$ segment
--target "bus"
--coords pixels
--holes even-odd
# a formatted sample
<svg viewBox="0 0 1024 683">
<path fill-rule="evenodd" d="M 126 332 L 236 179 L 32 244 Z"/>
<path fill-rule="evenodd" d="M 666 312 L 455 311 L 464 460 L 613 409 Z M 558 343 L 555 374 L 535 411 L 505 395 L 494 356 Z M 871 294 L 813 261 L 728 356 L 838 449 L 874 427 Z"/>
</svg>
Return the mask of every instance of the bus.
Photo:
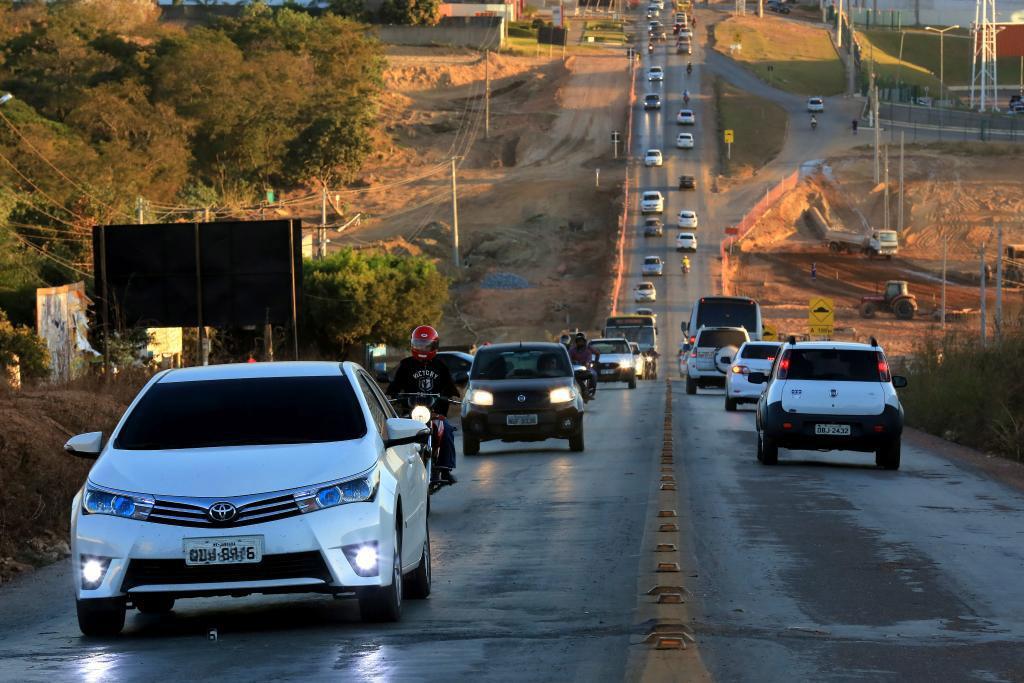
<svg viewBox="0 0 1024 683">
<path fill-rule="evenodd" d="M 681 329 L 686 338 L 684 344 L 687 349 L 694 341 L 698 330 L 703 326 L 720 327 L 742 327 L 746 329 L 751 341 L 761 341 L 763 332 L 763 324 L 760 307 L 756 300 L 746 297 L 720 296 L 702 297 L 693 303 L 689 319 L 681 321 Z"/>
</svg>

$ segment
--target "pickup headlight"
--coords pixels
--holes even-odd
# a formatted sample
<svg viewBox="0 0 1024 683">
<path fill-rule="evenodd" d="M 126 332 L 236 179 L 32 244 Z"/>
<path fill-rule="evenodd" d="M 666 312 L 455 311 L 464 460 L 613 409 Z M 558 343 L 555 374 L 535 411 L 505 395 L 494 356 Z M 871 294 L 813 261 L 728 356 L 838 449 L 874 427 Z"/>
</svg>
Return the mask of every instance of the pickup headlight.
<svg viewBox="0 0 1024 683">
<path fill-rule="evenodd" d="M 550 403 L 565 403 L 574 400 L 575 394 L 571 388 L 567 387 L 558 387 L 550 391 Z"/>
<path fill-rule="evenodd" d="M 488 391 L 480 389 L 475 389 L 471 392 L 470 399 L 470 403 L 481 406 L 491 406 L 494 402 L 494 397 L 492 393 Z"/>
<path fill-rule="evenodd" d="M 154 498 L 149 495 L 131 493 L 98 487 L 88 482 L 82 499 L 83 513 L 88 514 L 101 514 L 141 520 L 147 519 L 155 502 Z"/>
<path fill-rule="evenodd" d="M 627 369 L 631 367 L 635 364 L 635 360 L 632 359 L 628 360 L 624 359 L 625 360 L 620 360 L 618 364 L 621 369 Z"/>
<path fill-rule="evenodd" d="M 302 513 L 307 513 L 344 504 L 371 501 L 375 497 L 379 483 L 379 474 L 376 469 L 371 473 L 366 475 L 321 485 L 317 487 L 301 490 L 293 494 L 296 504 Z"/>
</svg>

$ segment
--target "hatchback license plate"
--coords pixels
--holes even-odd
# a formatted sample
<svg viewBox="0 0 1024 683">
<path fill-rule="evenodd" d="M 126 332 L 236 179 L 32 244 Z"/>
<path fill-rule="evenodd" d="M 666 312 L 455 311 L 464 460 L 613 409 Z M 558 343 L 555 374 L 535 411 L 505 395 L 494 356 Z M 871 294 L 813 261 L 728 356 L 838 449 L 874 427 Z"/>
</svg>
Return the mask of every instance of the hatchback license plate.
<svg viewBox="0 0 1024 683">
<path fill-rule="evenodd" d="M 507 426 L 534 426 L 538 424 L 538 416 L 535 414 L 512 414 L 507 416 Z"/>
<path fill-rule="evenodd" d="M 243 537 L 186 538 L 183 542 L 186 565 L 192 566 L 205 565 L 217 565 L 251 563 L 261 562 L 263 550 L 263 536 L 242 536 Z"/>
<path fill-rule="evenodd" d="M 840 424 L 815 424 L 815 434 L 818 435 L 843 436 L 849 436 L 851 433 L 850 425 Z"/>
<path fill-rule="evenodd" d="M 616 370 L 614 369 L 604 369 L 600 370 L 600 375 L 611 375 L 615 374 Z"/>
</svg>

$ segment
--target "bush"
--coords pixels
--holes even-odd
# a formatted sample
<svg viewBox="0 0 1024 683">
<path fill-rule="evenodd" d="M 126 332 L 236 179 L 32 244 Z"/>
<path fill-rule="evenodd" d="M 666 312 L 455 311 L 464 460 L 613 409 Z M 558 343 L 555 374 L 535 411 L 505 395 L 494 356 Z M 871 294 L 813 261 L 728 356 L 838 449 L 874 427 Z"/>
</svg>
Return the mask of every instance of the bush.
<svg viewBox="0 0 1024 683">
<path fill-rule="evenodd" d="M 549 25 L 542 18 L 536 17 L 531 22 L 531 28 L 538 29 L 547 25 Z"/>
<path fill-rule="evenodd" d="M 28 327 L 15 326 L 10 323 L 5 313 L 0 309 L 0 368 L 7 369 L 11 367 L 16 363 L 20 366 L 20 373 L 23 378 L 41 378 L 47 376 L 49 369 L 49 360 L 48 351 L 44 341 L 37 336 L 34 330 Z"/>
</svg>

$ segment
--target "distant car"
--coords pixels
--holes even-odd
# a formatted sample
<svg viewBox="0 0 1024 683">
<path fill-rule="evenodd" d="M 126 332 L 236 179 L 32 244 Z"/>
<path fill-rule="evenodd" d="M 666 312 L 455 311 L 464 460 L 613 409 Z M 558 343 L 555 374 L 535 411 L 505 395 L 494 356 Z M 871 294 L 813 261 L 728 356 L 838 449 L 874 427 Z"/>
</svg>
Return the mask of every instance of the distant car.
<svg viewBox="0 0 1024 683">
<path fill-rule="evenodd" d="M 681 109 L 676 118 L 677 124 L 686 125 L 695 125 L 695 115 L 693 111 L 689 109 Z"/>
<path fill-rule="evenodd" d="M 692 55 L 692 43 L 688 40 L 679 40 L 676 45 L 676 54 L 683 54 Z"/>
<path fill-rule="evenodd" d="M 738 348 L 750 340 L 748 333 L 743 327 L 702 327 L 697 331 L 695 340 L 688 355 L 686 367 L 686 394 L 696 394 L 698 387 L 702 388 L 710 386 L 722 387 L 725 383 L 726 377 Z"/>
<path fill-rule="evenodd" d="M 732 365 L 726 376 L 725 393 L 725 411 L 735 411 L 738 404 L 745 403 L 756 403 L 764 386 L 760 384 L 752 384 L 747 380 L 751 372 L 759 372 L 768 373 L 780 347 L 780 342 L 768 342 L 752 341 L 741 345 L 732 360 Z"/>
<path fill-rule="evenodd" d="M 645 110 L 660 110 L 662 105 L 660 96 L 656 93 L 649 93 L 645 95 L 643 105 Z"/>
<path fill-rule="evenodd" d="M 660 82 L 664 80 L 664 69 L 660 66 L 653 66 L 648 69 L 647 76 L 648 81 L 655 82 Z"/>
<path fill-rule="evenodd" d="M 652 213 L 662 213 L 664 210 L 664 199 L 662 194 L 658 191 L 645 191 L 641 196 L 641 211 L 643 214 Z"/>
<path fill-rule="evenodd" d="M 635 315 L 643 315 L 650 316 L 655 319 L 656 323 L 657 315 L 652 308 L 637 308 L 633 311 Z"/>
<path fill-rule="evenodd" d="M 664 235 L 664 229 L 663 222 L 658 217 L 648 217 L 644 219 L 644 226 L 643 233 L 645 237 L 660 237 Z"/>
<path fill-rule="evenodd" d="M 656 289 L 654 283 L 647 281 L 642 281 L 635 286 L 633 292 L 634 296 L 634 300 L 636 303 L 645 302 L 655 302 L 657 299 Z"/>
<path fill-rule="evenodd" d="M 1024 104 L 1024 97 L 1020 94 L 1014 94 L 1009 97 L 1008 106 L 1008 110 L 1014 110 L 1017 104 Z"/>
<path fill-rule="evenodd" d="M 825 111 L 824 102 L 822 97 L 810 97 L 807 101 L 807 111 L 813 113 L 821 113 Z"/>
<path fill-rule="evenodd" d="M 679 32 L 678 36 L 680 40 L 684 39 L 688 40 L 692 39 L 693 35 L 692 30 L 688 28 L 682 27 Z"/>
<path fill-rule="evenodd" d="M 933 99 L 930 97 L 924 96 L 920 96 L 916 98 L 915 103 L 920 106 L 929 107 L 933 106 Z"/>
<path fill-rule="evenodd" d="M 661 167 L 663 164 L 663 159 L 662 152 L 657 149 L 651 149 L 646 152 L 644 159 L 644 165 L 647 167 Z"/>
<path fill-rule="evenodd" d="M 648 8 L 646 15 L 647 19 L 652 19 L 659 16 L 659 11 L 655 8 Z"/>
<path fill-rule="evenodd" d="M 787 5 L 777 2 L 773 0 L 769 0 L 769 1 L 765 6 L 769 11 L 778 13 L 783 14 L 790 14 L 791 10 Z"/>
<path fill-rule="evenodd" d="M 467 353 L 458 351 L 439 351 L 436 356 L 448 369 L 455 384 L 462 388 L 468 381 L 469 373 L 473 360 L 473 356 Z"/>
<path fill-rule="evenodd" d="M 682 251 L 697 252 L 697 237 L 692 233 L 686 232 L 682 232 L 677 235 L 676 242 L 676 251 Z"/>
<path fill-rule="evenodd" d="M 695 176 L 689 175 L 681 175 L 679 178 L 679 189 L 684 190 L 692 190 L 696 188 L 696 181 Z"/>
<path fill-rule="evenodd" d="M 644 379 L 647 374 L 647 357 L 640 350 L 637 342 L 629 342 L 629 346 L 633 357 L 634 365 L 634 376 L 639 379 Z"/>
<path fill-rule="evenodd" d="M 599 355 L 595 368 L 597 372 L 599 382 L 627 382 L 629 389 L 635 389 L 637 377 L 635 357 L 627 339 L 623 338 L 604 338 L 591 340 L 588 346 Z"/>
<path fill-rule="evenodd" d="M 695 143 L 693 133 L 679 133 L 676 138 L 676 147 L 683 149 L 692 149 Z"/>
<path fill-rule="evenodd" d="M 758 400 L 755 424 L 757 435 L 757 458 L 764 466 L 777 464 L 779 448 L 806 450 L 834 450 L 875 452 L 875 465 L 890 470 L 899 469 L 904 412 L 895 390 L 907 386 L 906 378 L 891 374 L 883 349 L 872 339 L 870 344 L 845 342 L 797 342 L 792 338 L 780 348 L 769 373 L 751 373 L 748 377 L 750 384 L 766 384 Z"/>
<path fill-rule="evenodd" d="M 1008 114 L 1018 115 L 1016 114 L 1024 114 L 1024 102 L 1019 101 L 1012 105 L 1007 111 Z"/>
<path fill-rule="evenodd" d="M 659 256 L 646 256 L 642 265 L 642 274 L 645 276 L 663 276 L 663 263 Z"/>
<path fill-rule="evenodd" d="M 677 223 L 678 227 L 696 229 L 698 226 L 698 218 L 696 212 L 692 210 L 684 209 L 679 211 Z"/>
</svg>

